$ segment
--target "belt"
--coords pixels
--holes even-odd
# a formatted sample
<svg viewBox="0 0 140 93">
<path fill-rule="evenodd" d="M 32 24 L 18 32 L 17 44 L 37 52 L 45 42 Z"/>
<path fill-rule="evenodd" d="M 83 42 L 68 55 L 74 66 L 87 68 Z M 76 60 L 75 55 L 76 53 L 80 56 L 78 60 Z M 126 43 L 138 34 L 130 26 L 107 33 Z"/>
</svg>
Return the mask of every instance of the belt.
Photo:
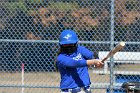
<svg viewBox="0 0 140 93">
<path fill-rule="evenodd" d="M 70 92 L 75 93 L 80 92 L 83 88 L 83 90 L 87 90 L 90 89 L 90 86 L 86 86 L 84 87 L 80 87 L 69 89 L 61 89 L 62 92 Z"/>
</svg>

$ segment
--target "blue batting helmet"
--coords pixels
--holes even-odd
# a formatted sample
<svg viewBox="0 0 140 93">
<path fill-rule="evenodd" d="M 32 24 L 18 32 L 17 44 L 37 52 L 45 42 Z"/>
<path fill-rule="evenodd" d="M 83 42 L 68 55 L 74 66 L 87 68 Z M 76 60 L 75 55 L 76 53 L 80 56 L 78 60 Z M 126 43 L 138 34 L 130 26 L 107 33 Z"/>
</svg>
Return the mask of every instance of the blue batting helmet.
<svg viewBox="0 0 140 93">
<path fill-rule="evenodd" d="M 63 30 L 60 35 L 59 41 L 60 45 L 67 44 L 74 44 L 78 42 L 78 38 L 76 33 L 72 30 Z"/>
</svg>

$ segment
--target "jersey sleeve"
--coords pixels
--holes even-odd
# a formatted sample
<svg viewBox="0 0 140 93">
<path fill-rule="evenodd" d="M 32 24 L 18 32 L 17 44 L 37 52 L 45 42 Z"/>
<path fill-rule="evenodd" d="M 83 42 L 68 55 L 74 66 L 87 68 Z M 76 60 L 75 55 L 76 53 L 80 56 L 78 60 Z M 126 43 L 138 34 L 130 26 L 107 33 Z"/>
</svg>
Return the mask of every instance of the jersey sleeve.
<svg viewBox="0 0 140 93">
<path fill-rule="evenodd" d="M 76 68 L 77 67 L 82 67 L 87 66 L 86 60 L 82 59 L 83 60 L 74 60 L 73 58 L 62 55 L 59 55 L 57 58 L 57 66 L 66 67 Z"/>
<path fill-rule="evenodd" d="M 87 47 L 80 46 L 79 49 L 80 47 L 80 52 L 81 52 L 83 57 L 87 60 L 95 58 L 94 57 L 94 53 L 86 48 Z"/>
</svg>

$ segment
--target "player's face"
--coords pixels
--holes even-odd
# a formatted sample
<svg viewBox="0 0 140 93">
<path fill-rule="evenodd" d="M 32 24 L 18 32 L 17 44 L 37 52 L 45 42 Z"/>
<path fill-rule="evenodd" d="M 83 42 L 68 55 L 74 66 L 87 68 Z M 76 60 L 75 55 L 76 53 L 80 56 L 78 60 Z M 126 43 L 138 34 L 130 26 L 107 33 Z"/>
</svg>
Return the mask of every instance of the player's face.
<svg viewBox="0 0 140 93">
<path fill-rule="evenodd" d="M 61 46 L 65 47 L 72 47 L 76 45 L 74 44 L 65 44 Z"/>
<path fill-rule="evenodd" d="M 61 48 L 64 53 L 70 54 L 76 51 L 77 47 L 77 45 L 75 44 L 63 44 L 65 45 L 61 45 Z"/>
</svg>

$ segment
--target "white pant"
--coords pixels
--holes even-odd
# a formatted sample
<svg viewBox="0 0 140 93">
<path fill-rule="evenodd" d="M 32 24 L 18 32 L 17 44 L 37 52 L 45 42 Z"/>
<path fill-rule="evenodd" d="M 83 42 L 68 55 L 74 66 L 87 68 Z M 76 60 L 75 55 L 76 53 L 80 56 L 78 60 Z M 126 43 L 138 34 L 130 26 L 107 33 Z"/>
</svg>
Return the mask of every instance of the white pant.
<svg viewBox="0 0 140 93">
<path fill-rule="evenodd" d="M 79 92 L 76 93 L 91 93 L 91 92 L 90 88 L 89 90 L 82 90 Z M 73 93 L 71 92 L 60 92 L 63 93 Z"/>
<path fill-rule="evenodd" d="M 79 93 L 87 93 L 85 91 L 81 90 L 80 92 L 76 92 Z M 70 92 L 60 92 L 63 93 L 72 93 Z"/>
</svg>

